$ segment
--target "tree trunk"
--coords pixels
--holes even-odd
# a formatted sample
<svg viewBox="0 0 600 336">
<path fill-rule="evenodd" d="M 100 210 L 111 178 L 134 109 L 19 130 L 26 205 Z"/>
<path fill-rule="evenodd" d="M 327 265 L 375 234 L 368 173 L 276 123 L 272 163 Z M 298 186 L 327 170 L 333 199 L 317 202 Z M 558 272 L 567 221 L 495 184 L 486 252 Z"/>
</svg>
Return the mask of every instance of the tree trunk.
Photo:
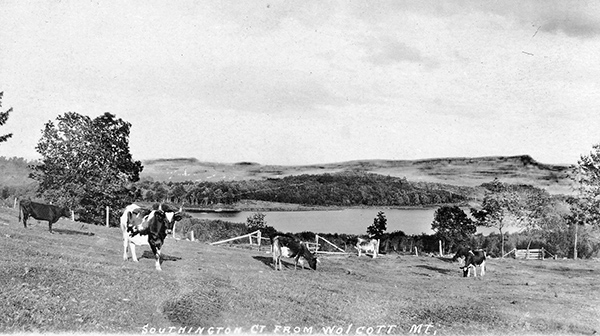
<svg viewBox="0 0 600 336">
<path fill-rule="evenodd" d="M 499 230 L 501 237 L 501 252 L 502 258 L 504 258 L 505 250 L 504 246 L 505 248 L 504 236 L 502 232 L 502 231 L 501 227 Z"/>
<path fill-rule="evenodd" d="M 578 258 L 577 253 L 578 235 L 578 223 L 575 223 L 575 227 L 574 244 L 574 245 L 573 255 L 575 261 Z"/>
</svg>

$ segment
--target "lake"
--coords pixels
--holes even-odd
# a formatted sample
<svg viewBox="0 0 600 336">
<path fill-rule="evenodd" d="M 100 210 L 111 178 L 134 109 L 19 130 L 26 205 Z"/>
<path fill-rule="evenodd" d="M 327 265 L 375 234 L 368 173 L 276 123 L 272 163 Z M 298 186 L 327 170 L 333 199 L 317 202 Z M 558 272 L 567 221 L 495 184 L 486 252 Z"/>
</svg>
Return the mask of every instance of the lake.
<svg viewBox="0 0 600 336">
<path fill-rule="evenodd" d="M 263 211 L 267 225 L 272 226 L 279 231 L 295 233 L 305 231 L 310 231 L 316 233 L 325 233 L 366 234 L 367 227 L 373 224 L 374 219 L 379 211 L 383 211 L 387 219 L 387 233 L 400 230 L 408 235 L 432 234 L 431 226 L 436 208 L 431 209 L 382 209 L 352 209 L 325 211 Z M 190 213 L 193 217 L 207 219 L 219 219 L 231 222 L 245 223 L 247 218 L 256 212 L 243 211 L 236 213 Z M 489 234 L 498 230 L 489 228 L 478 228 L 478 233 Z"/>
</svg>

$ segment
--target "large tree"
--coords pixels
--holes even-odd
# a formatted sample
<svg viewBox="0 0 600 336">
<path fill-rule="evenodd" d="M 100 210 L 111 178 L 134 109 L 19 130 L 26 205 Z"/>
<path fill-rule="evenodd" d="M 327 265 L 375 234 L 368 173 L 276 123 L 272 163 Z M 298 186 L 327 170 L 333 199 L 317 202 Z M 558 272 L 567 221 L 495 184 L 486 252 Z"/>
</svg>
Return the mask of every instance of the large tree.
<svg viewBox="0 0 600 336">
<path fill-rule="evenodd" d="M 434 215 L 434 219 L 432 223 L 432 230 L 436 232 L 436 236 L 444 242 L 446 252 L 460 245 L 466 243 L 469 239 L 476 231 L 476 226 L 473 222 L 461 208 L 457 206 L 442 206 L 435 211 Z"/>
<path fill-rule="evenodd" d="M 51 121 L 46 123 L 36 149 L 42 156 L 41 164 L 34 167 L 31 177 L 39 181 L 38 193 L 46 199 L 60 205 L 69 206 L 78 213 L 81 220 L 96 223 L 102 223 L 106 205 L 117 210 L 132 201 L 133 193 L 130 184 L 139 180 L 139 174 L 143 168 L 140 161 L 133 161 L 129 148 L 129 136 L 131 124 L 106 113 L 94 119 L 69 111 L 62 116 L 57 117 L 56 124 Z"/>
<path fill-rule="evenodd" d="M 9 115 L 12 111 L 14 109 L 10 108 L 6 111 L 2 111 L 0 110 L 0 126 L 4 125 L 8 119 Z M 12 133 L 8 133 L 10 134 L 0 135 L 0 143 L 7 141 L 8 139 L 12 137 Z M 2 99 L 4 92 L 0 92 L 0 108 L 2 107 Z"/>
<path fill-rule="evenodd" d="M 505 243 L 504 228 L 512 224 L 516 225 L 519 220 L 520 212 L 518 194 L 509 186 L 496 179 L 493 182 L 483 185 L 488 189 L 481 204 L 480 209 L 471 208 L 471 214 L 476 220 L 477 226 L 484 226 L 498 229 L 501 236 L 501 254 L 503 258 L 505 253 L 504 249 Z"/>
<path fill-rule="evenodd" d="M 573 181 L 577 199 L 570 201 L 572 213 L 568 221 L 573 224 L 574 238 L 573 251 L 574 259 L 577 259 L 578 243 L 578 237 L 579 227 L 587 225 L 591 225 L 596 228 L 600 228 L 600 144 L 593 145 L 593 151 L 588 155 L 582 155 L 575 166 L 571 167 L 570 177 Z"/>
</svg>

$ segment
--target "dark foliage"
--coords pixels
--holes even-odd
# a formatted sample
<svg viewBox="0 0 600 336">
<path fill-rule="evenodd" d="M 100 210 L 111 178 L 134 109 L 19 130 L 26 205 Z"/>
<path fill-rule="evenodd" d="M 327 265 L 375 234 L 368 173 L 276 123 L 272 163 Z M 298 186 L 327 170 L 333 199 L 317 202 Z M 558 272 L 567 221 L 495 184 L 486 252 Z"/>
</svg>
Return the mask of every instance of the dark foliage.
<svg viewBox="0 0 600 336">
<path fill-rule="evenodd" d="M 56 126 L 51 120 L 46 124 L 36 149 L 42 156 L 41 164 L 32 166 L 34 170 L 31 177 L 39 182 L 38 193 L 45 199 L 54 204 L 71 208 L 75 211 L 81 221 L 99 224 L 104 222 L 106 206 L 118 210 L 133 200 L 136 191 L 128 186 L 139 179 L 139 174 L 142 169 L 141 162 L 132 160 L 128 143 L 130 124 L 108 113 L 94 119 L 76 113 L 70 112 L 56 118 Z M 118 221 L 118 212 L 111 212 L 111 221 L 115 226 Z"/>
<path fill-rule="evenodd" d="M 11 108 L 6 111 L 2 111 L 0 110 L 0 126 L 3 126 L 7 121 L 9 116 L 13 109 Z M 10 134 L 0 135 L 0 143 L 7 141 L 8 139 L 12 137 L 12 133 L 8 133 Z M 0 92 L 0 108 L 2 107 L 2 102 L 3 92 Z"/>
<path fill-rule="evenodd" d="M 442 206 L 435 211 L 434 218 L 432 225 L 432 229 L 441 240 L 445 242 L 446 249 L 453 249 L 467 241 L 476 231 L 476 226 L 473 222 L 461 208 L 457 206 Z"/>
<path fill-rule="evenodd" d="M 342 173 L 338 174 L 308 175 L 293 176 L 277 179 L 224 182 L 196 182 L 164 183 L 145 180 L 136 184 L 144 201 L 166 201 L 204 206 L 215 204 L 231 204 L 244 199 L 299 204 L 314 206 L 419 206 L 441 204 L 456 204 L 468 200 L 471 189 L 439 184 L 412 183 L 403 178 L 364 173 Z"/>
</svg>

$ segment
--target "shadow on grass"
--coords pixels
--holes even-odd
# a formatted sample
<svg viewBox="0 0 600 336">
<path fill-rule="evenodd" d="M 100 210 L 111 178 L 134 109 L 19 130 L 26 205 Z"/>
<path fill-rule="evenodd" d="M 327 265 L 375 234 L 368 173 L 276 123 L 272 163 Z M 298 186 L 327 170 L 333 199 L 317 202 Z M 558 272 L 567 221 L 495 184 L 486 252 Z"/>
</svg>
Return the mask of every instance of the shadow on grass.
<svg viewBox="0 0 600 336">
<path fill-rule="evenodd" d="M 272 257 L 257 256 L 253 256 L 252 258 L 261 262 L 267 266 L 272 267 L 270 268 L 274 269 L 273 261 Z M 284 268 L 293 268 L 294 264 L 290 262 L 284 261 L 282 257 L 281 263 Z M 298 269 L 302 269 L 302 268 L 299 262 L 298 267 Z"/>
<path fill-rule="evenodd" d="M 183 259 L 180 257 L 170 256 L 163 253 L 161 256 L 162 261 L 177 261 Z M 140 259 L 145 258 L 151 259 L 155 259 L 154 254 L 150 251 L 146 251 L 148 250 L 144 251 Z"/>
<path fill-rule="evenodd" d="M 72 230 L 66 229 L 53 229 L 54 234 L 55 233 L 71 235 L 79 235 L 90 236 L 94 236 L 95 234 L 91 232 L 85 232 Z"/>
<path fill-rule="evenodd" d="M 450 270 L 426 265 L 418 265 L 414 267 L 417 267 L 422 268 L 437 272 L 443 274 L 447 275 L 448 274 L 455 273 L 455 272 Z"/>
</svg>

